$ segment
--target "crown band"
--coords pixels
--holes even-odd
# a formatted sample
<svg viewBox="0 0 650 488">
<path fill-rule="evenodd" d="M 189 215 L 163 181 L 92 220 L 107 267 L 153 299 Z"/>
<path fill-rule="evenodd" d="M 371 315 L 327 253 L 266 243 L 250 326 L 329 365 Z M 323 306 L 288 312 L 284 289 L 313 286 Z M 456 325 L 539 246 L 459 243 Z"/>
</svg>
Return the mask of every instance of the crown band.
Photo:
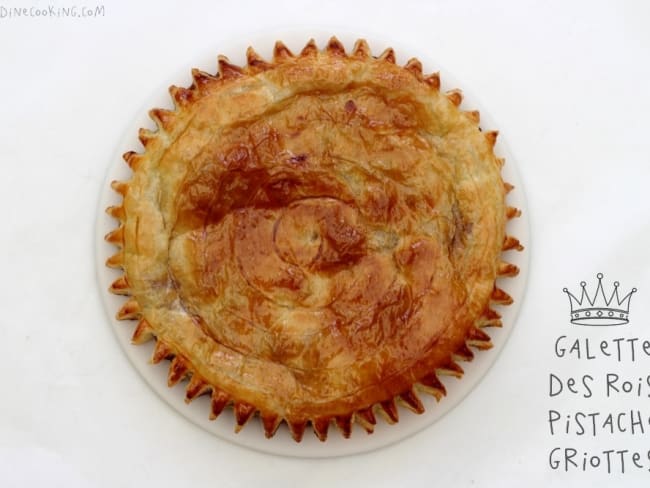
<svg viewBox="0 0 650 488">
<path fill-rule="evenodd" d="M 589 309 L 574 310 L 571 314 L 571 322 L 577 325 L 621 325 L 629 323 L 628 312 L 624 310 L 604 308 L 587 308 Z"/>
</svg>

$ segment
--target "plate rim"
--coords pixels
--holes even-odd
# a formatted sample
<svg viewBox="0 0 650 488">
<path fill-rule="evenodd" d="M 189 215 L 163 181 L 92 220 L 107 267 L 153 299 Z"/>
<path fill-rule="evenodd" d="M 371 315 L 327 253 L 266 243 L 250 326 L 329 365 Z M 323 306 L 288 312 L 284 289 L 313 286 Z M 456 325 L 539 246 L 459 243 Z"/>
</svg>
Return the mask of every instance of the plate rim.
<svg viewBox="0 0 650 488">
<path fill-rule="evenodd" d="M 105 266 L 105 258 L 115 253 L 115 248 L 104 241 L 104 234 L 116 228 L 115 221 L 105 213 L 105 209 L 120 200 L 110 187 L 110 181 L 131 172 L 120 156 L 125 152 L 141 146 L 137 140 L 137 130 L 141 127 L 154 127 L 146 113 L 153 107 L 171 107 L 171 100 L 166 89 L 158 88 L 136 113 L 116 144 L 116 150 L 108 163 L 99 198 L 95 222 L 95 259 L 97 283 L 107 317 L 117 341 L 129 361 L 147 385 L 175 411 L 200 428 L 228 442 L 268 454 L 299 458 L 330 458 L 366 453 L 403 441 L 434 425 L 466 399 L 483 380 L 499 358 L 516 324 L 526 293 L 530 263 L 530 213 L 516 161 L 504 140 L 500 137 L 494 152 L 507 159 L 502 174 L 503 179 L 515 184 L 515 189 L 508 197 L 508 203 L 522 210 L 522 217 L 508 223 L 508 228 L 516 226 L 516 236 L 526 246 L 522 252 L 507 255 L 520 267 L 520 273 L 515 280 L 505 280 L 502 287 L 513 296 L 514 303 L 503 310 L 504 324 L 502 329 L 491 328 L 489 332 L 494 347 L 488 351 L 479 351 L 473 361 L 461 363 L 466 371 L 461 380 L 442 378 L 449 393 L 438 403 L 427 395 L 421 395 L 426 411 L 419 416 L 401 407 L 400 422 L 392 426 L 379 419 L 374 434 L 368 436 L 357 426 L 349 440 L 333 432 L 324 443 L 307 433 L 301 443 L 296 443 L 289 435 L 284 422 L 275 437 L 266 440 L 260 425 L 256 430 L 251 424 L 261 424 L 257 419 L 252 419 L 239 434 L 234 433 L 234 421 L 230 408 L 213 421 L 208 420 L 208 409 L 197 410 L 206 401 L 199 398 L 188 405 L 184 402 L 185 381 L 171 388 L 167 387 L 166 377 L 167 369 L 166 364 L 152 365 L 142 357 L 147 355 L 153 344 L 134 346 L 129 339 L 136 323 L 117 321 L 114 316 L 117 308 L 114 304 L 125 299 L 111 294 L 106 289 L 120 273 Z M 335 34 L 348 50 L 358 38 L 365 38 L 372 49 L 393 47 L 399 60 L 406 53 L 419 59 L 426 66 L 432 66 L 432 59 L 420 50 L 385 37 L 359 35 L 342 29 L 302 28 L 269 31 L 257 34 L 250 42 L 235 41 L 225 42 L 223 48 L 192 60 L 194 67 L 210 71 L 201 59 L 211 57 L 215 71 L 217 54 L 225 53 L 234 63 L 243 63 L 245 48 L 249 44 L 257 49 L 262 46 L 270 48 L 279 38 L 291 48 L 300 41 L 303 45 L 311 38 L 315 38 L 319 47 L 324 46 L 325 40 Z M 435 68 L 440 70 L 443 88 L 463 88 L 464 105 L 481 111 L 482 126 L 496 127 L 490 115 L 472 94 L 436 61 Z M 167 86 L 189 79 L 190 72 L 180 68 L 166 80 Z M 159 103 L 164 97 L 167 103 Z"/>
</svg>

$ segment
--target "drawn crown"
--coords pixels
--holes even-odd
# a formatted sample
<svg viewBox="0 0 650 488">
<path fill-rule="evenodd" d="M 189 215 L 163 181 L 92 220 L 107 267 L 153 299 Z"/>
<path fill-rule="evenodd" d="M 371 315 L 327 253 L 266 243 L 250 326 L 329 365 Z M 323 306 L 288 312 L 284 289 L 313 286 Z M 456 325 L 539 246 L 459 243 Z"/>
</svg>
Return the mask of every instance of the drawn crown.
<svg viewBox="0 0 650 488">
<path fill-rule="evenodd" d="M 598 284 L 594 294 L 590 296 L 587 292 L 586 287 L 586 282 L 583 281 L 580 283 L 582 291 L 579 299 L 565 288 L 562 290 L 568 295 L 571 308 L 571 321 L 573 324 L 594 326 L 599 325 L 606 326 L 627 324 L 629 322 L 628 318 L 630 301 L 632 296 L 638 289 L 634 288 L 627 294 L 622 299 L 619 294 L 619 282 L 615 280 L 613 290 L 608 297 L 605 293 L 602 282 L 603 274 L 597 273 Z"/>
</svg>

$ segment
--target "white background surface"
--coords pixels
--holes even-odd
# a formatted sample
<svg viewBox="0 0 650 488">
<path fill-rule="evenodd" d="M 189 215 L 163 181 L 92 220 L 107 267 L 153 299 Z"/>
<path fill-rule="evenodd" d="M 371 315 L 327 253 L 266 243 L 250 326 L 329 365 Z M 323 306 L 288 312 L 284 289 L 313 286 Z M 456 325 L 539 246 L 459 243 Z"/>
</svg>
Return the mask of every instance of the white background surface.
<svg viewBox="0 0 650 488">
<path fill-rule="evenodd" d="M 650 140 L 648 133 L 650 62 L 649 5 L 643 2 L 350 2 L 206 2 L 121 4 L 105 1 L 105 17 L 94 19 L 0 18 L 0 92 L 4 102 L 0 117 L 0 206 L 4 214 L 1 228 L 0 333 L 0 486 L 434 486 L 648 486 L 649 468 L 610 475 L 602 471 L 565 473 L 548 468 L 548 451 L 558 445 L 598 452 L 613 447 L 647 452 L 650 447 L 650 426 L 644 435 L 550 436 L 546 420 L 549 409 L 595 411 L 640 409 L 650 416 L 649 397 L 549 397 L 549 373 L 598 376 L 610 371 L 637 377 L 650 374 L 650 357 L 638 357 L 635 363 L 555 357 L 552 345 L 561 334 L 598 340 L 619 337 L 650 338 L 648 315 L 650 226 Z M 117 344 L 102 307 L 94 270 L 94 221 L 104 177 L 126 128 L 161 83 L 211 50 L 220 54 L 220 47 L 267 30 L 311 26 L 380 37 L 382 33 L 404 45 L 424 46 L 489 112 L 514 156 L 527 194 L 531 226 L 529 285 L 515 329 L 498 360 L 478 387 L 456 408 L 427 430 L 394 446 L 363 455 L 329 460 L 299 460 L 261 454 L 225 443 L 191 424 L 164 404 L 135 373 Z M 575 289 L 579 280 L 591 281 L 599 270 L 625 288 L 637 287 L 629 325 L 609 330 L 589 330 L 569 325 L 564 286 Z M 0 3 L 0 6 L 48 6 L 47 2 Z M 52 1 L 56 7 L 76 4 Z"/>
</svg>

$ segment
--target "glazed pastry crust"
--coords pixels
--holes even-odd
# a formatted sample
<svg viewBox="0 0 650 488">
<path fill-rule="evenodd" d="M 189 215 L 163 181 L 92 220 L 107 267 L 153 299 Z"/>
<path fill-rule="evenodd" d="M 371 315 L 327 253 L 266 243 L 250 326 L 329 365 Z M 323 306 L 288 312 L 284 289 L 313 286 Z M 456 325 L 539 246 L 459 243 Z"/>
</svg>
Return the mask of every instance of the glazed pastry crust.
<svg viewBox="0 0 650 488">
<path fill-rule="evenodd" d="M 239 429 L 257 411 L 270 437 L 283 419 L 299 441 L 308 422 L 323 441 L 333 420 L 347 437 L 354 419 L 371 432 L 377 407 L 391 421 L 397 421 L 396 397 L 418 413 L 423 410 L 414 388 L 441 395 L 445 392 L 435 373 L 463 374 L 455 359 L 472 359 L 468 344 L 486 349 L 491 343 L 480 327 L 498 324 L 498 314 L 489 308 L 492 302 L 509 303 L 511 299 L 494 285 L 497 277 L 516 275 L 517 268 L 500 260 L 503 248 L 521 248 L 516 240 L 505 235 L 506 220 L 518 213 L 504 204 L 507 189 L 500 176 L 501 161 L 492 153 L 497 133 L 478 130 L 478 113 L 460 111 L 461 92 L 440 93 L 438 75 L 424 76 L 416 59 L 403 67 L 395 65 L 392 49 L 375 59 L 361 40 L 349 56 L 335 38 L 321 51 L 311 41 L 298 57 L 278 43 L 271 63 L 248 51 L 248 66 L 239 69 L 220 57 L 220 73 L 215 76 L 196 71 L 190 89 L 171 87 L 177 109 L 151 111 L 159 130 L 139 133 L 146 151 L 124 155 L 134 172 L 131 182 L 113 184 L 124 197 L 122 205 L 108 210 L 121 220 L 121 227 L 106 238 L 122 248 L 108 263 L 125 269 L 110 291 L 131 296 L 117 317 L 140 319 L 133 342 L 156 337 L 155 361 L 171 357 L 170 385 L 189 375 L 188 400 L 202 393 L 212 393 L 212 417 L 233 403 Z"/>
</svg>

